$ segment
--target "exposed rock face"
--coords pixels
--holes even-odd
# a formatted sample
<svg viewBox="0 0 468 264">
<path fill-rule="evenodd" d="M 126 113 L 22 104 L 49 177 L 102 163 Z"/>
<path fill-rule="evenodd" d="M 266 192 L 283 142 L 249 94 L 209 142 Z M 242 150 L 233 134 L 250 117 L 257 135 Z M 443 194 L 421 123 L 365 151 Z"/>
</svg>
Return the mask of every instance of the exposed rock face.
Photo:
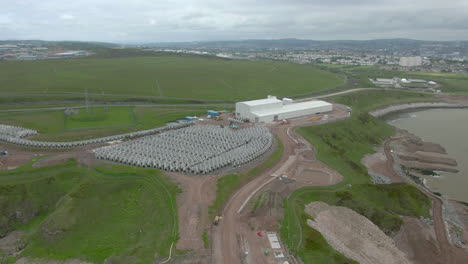
<svg viewBox="0 0 468 264">
<path fill-rule="evenodd" d="M 343 207 L 331 206 L 322 202 L 313 202 L 306 206 L 305 212 L 311 215 L 315 220 L 307 220 L 309 226 L 319 231 L 333 248 L 342 253 L 347 257 L 357 261 L 362 264 L 402 264 L 411 263 L 407 258 L 404 253 L 397 248 L 393 240 L 382 232 L 378 227 L 365 217 L 348 208 Z"/>
<path fill-rule="evenodd" d="M 16 254 L 22 250 L 26 245 L 26 243 L 24 239 L 23 240 L 24 232 L 22 231 L 13 231 L 6 236 L 0 239 L 0 252 L 10 256 Z M 2 263 L 1 260 L 0 263 Z"/>
</svg>

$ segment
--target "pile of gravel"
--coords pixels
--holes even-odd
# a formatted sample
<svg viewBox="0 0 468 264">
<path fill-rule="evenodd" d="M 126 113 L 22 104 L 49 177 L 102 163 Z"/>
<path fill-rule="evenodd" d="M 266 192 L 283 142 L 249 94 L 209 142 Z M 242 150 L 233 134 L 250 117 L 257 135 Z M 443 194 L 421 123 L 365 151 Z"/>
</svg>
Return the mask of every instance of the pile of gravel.
<svg viewBox="0 0 468 264">
<path fill-rule="evenodd" d="M 368 173 L 371 177 L 372 182 L 375 184 L 391 184 L 392 182 L 389 178 L 381 174 L 368 172 Z"/>
<path fill-rule="evenodd" d="M 442 198 L 443 203 L 443 207 L 442 211 L 444 219 L 448 225 L 448 232 L 451 243 L 456 246 L 463 248 L 468 248 L 463 236 L 463 226 L 456 211 L 456 210 L 449 200 L 445 198 Z"/>
<path fill-rule="evenodd" d="M 306 205 L 305 212 L 312 216 L 314 220 L 307 220 L 307 224 L 321 233 L 329 244 L 335 249 L 343 254 L 347 257 L 357 261 L 362 264 L 373 264 L 377 263 L 386 264 L 407 264 L 411 263 L 407 258 L 405 254 L 397 248 L 393 240 L 389 237 L 367 218 L 359 214 L 348 208 L 335 206 L 331 206 L 322 202 L 314 202 Z"/>
</svg>

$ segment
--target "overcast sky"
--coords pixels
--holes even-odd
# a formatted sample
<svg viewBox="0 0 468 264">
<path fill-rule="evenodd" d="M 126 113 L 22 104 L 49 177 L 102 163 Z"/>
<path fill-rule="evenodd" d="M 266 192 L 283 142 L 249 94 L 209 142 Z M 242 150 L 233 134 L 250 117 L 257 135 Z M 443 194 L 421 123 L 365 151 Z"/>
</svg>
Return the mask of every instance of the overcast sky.
<svg viewBox="0 0 468 264">
<path fill-rule="evenodd" d="M 0 39 L 29 39 L 103 41 L 125 43 L 179 41 L 225 40 L 295 38 L 321 40 L 352 39 L 404 38 L 431 40 L 468 40 L 468 0 L 278 0 L 96 0 L 0 0 Z"/>
</svg>

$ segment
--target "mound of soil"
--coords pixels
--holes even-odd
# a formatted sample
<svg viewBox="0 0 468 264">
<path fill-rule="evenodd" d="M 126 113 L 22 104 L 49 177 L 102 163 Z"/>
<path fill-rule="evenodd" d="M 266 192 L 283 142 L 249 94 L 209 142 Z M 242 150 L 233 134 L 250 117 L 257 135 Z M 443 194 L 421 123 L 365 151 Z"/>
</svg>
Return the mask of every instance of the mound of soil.
<svg viewBox="0 0 468 264">
<path fill-rule="evenodd" d="M 400 264 L 411 263 L 407 258 L 404 253 L 396 247 L 394 241 L 369 220 L 365 217 L 348 208 L 343 207 L 331 206 L 322 202 L 314 202 L 306 205 L 305 212 L 312 216 L 314 220 L 308 220 L 307 224 L 320 232 L 331 246 L 343 254 L 347 257 L 355 260 L 362 264 Z"/>
</svg>

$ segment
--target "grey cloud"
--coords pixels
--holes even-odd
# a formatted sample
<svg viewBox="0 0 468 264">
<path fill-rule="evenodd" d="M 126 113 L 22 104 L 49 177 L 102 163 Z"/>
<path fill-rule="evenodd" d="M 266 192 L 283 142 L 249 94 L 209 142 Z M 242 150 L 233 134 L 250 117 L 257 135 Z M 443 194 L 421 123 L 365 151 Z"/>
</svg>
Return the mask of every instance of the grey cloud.
<svg viewBox="0 0 468 264">
<path fill-rule="evenodd" d="M 441 0 L 330 0 L 326 1 L 312 0 L 226 0 L 222 1 L 208 0 L 97 0 L 78 0 L 70 2 L 64 2 L 60 0 L 46 0 L 40 1 L 24 0 L 14 1 L 0 0 L 0 39 L 29 39 L 34 38 L 54 40 L 89 40 L 119 42 L 143 42 L 236 39 L 259 38 L 285 38 L 290 37 L 310 39 L 364 39 L 401 37 L 421 39 L 468 39 L 468 0 L 453 0 L 449 2 Z"/>
</svg>

